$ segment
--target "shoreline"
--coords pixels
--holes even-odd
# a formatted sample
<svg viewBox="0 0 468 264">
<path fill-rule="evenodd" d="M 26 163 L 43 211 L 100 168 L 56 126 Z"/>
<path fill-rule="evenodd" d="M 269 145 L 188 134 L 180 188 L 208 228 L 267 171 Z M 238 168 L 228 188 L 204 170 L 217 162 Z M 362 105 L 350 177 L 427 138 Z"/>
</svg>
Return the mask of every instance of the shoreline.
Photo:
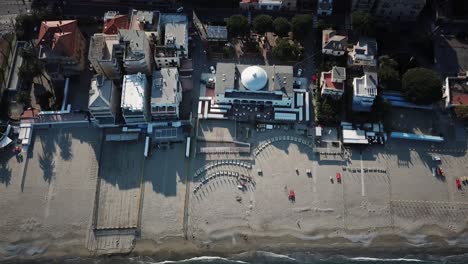
<svg viewBox="0 0 468 264">
<path fill-rule="evenodd" d="M 136 239 L 134 249 L 129 254 L 112 254 L 94 255 L 82 245 L 75 245 L 71 243 L 66 246 L 60 246 L 52 244 L 40 250 L 31 245 L 28 249 L 24 244 L 8 245 L 0 245 L 0 252 L 5 252 L 5 247 L 23 247 L 22 254 L 13 255 L 0 259 L 0 262 L 7 261 L 23 262 L 32 261 L 39 261 L 78 258 L 124 258 L 149 257 L 153 261 L 181 260 L 204 256 L 228 258 L 244 258 L 260 252 L 271 252 L 277 254 L 307 253 L 324 257 L 336 256 L 355 257 L 402 258 L 408 256 L 433 256 L 441 258 L 451 256 L 459 256 L 467 253 L 468 245 L 468 229 L 455 236 L 439 236 L 432 234 L 417 233 L 404 235 L 393 233 L 384 233 L 373 236 L 367 246 L 361 242 L 354 242 L 348 237 L 353 236 L 361 236 L 365 234 L 346 234 L 348 238 L 344 236 L 326 237 L 311 239 L 298 238 L 292 235 L 266 236 L 249 235 L 238 233 L 208 241 L 196 240 L 186 240 L 182 237 L 166 237 L 157 241 L 149 239 Z M 424 237 L 424 243 L 416 244 L 411 242 L 411 237 Z M 460 239 L 461 243 L 451 245 L 448 241 Z M 23 253 L 34 253 L 34 247 L 38 254 L 28 255 Z"/>
</svg>

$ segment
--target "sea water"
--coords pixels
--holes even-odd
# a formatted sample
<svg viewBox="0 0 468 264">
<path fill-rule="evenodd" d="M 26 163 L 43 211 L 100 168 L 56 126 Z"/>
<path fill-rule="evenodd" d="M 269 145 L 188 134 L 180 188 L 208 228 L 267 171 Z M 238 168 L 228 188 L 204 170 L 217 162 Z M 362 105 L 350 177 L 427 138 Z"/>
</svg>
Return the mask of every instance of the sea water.
<svg viewBox="0 0 468 264">
<path fill-rule="evenodd" d="M 412 255 L 397 257 L 374 257 L 376 256 L 348 257 L 340 255 L 325 256 L 318 254 L 299 252 L 295 252 L 287 254 L 282 254 L 260 251 L 237 254 L 227 258 L 212 256 L 204 256 L 174 261 L 175 260 L 157 261 L 150 257 L 122 257 L 118 256 L 112 257 L 82 258 L 46 259 L 30 261 L 7 261 L 4 263 L 25 263 L 38 264 L 49 263 L 53 264 L 57 263 L 70 264 L 206 264 L 265 264 L 269 263 L 276 264 L 354 264 L 442 264 L 468 264 L 468 254 L 463 255 L 447 256 L 417 255 Z"/>
</svg>

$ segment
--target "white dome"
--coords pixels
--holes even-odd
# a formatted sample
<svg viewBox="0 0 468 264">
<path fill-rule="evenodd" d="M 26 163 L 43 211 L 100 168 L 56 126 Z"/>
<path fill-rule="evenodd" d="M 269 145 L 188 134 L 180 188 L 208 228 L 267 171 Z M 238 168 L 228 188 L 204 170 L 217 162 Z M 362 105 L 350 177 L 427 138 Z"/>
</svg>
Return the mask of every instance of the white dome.
<svg viewBox="0 0 468 264">
<path fill-rule="evenodd" d="M 255 91 L 259 90 L 265 87 L 266 84 L 268 80 L 267 72 L 266 74 L 265 70 L 258 66 L 250 66 L 245 69 L 241 74 L 241 81 L 244 87 L 245 87 L 250 90 Z"/>
</svg>

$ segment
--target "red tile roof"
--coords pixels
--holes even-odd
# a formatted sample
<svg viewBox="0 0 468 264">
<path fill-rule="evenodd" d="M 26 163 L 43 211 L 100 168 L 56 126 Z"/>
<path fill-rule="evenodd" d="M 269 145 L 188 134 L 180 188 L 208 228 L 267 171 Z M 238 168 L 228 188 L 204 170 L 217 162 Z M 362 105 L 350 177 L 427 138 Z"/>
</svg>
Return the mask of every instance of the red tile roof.
<svg viewBox="0 0 468 264">
<path fill-rule="evenodd" d="M 330 89 L 343 90 L 343 83 L 337 83 L 332 81 L 332 73 L 330 72 L 326 73 L 324 73 L 323 78 L 324 76 L 325 82 L 325 87 L 323 88 Z"/>
<path fill-rule="evenodd" d="M 103 33 L 111 35 L 116 34 L 118 33 L 118 29 L 128 29 L 129 25 L 128 17 L 125 15 L 116 15 L 115 17 L 106 21 L 105 20 L 104 26 Z"/>
<path fill-rule="evenodd" d="M 42 21 L 39 33 L 38 44 L 41 45 L 49 46 L 53 51 L 71 56 L 75 53 L 75 38 L 77 31 L 79 32 L 78 26 L 76 20 L 66 20 L 62 21 Z"/>
<path fill-rule="evenodd" d="M 453 105 L 468 105 L 468 94 L 453 94 L 451 100 Z"/>
</svg>

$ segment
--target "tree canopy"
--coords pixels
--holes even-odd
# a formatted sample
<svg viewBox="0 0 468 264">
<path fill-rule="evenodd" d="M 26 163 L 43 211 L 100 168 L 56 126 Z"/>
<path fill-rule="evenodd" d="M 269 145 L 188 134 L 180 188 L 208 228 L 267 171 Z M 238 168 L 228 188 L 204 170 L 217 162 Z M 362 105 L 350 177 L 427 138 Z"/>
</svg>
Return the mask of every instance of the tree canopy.
<svg viewBox="0 0 468 264">
<path fill-rule="evenodd" d="M 273 22 L 273 28 L 275 33 L 280 36 L 283 37 L 287 36 L 288 34 L 291 30 L 291 25 L 287 19 L 283 17 L 277 17 Z"/>
<path fill-rule="evenodd" d="M 414 68 L 409 70 L 403 75 L 402 82 L 402 91 L 408 100 L 417 104 L 429 104 L 434 103 L 442 99 L 442 82 L 436 73 L 431 70 L 424 68 Z"/>
<path fill-rule="evenodd" d="M 297 59 L 300 55 L 300 48 L 286 40 L 278 40 L 277 45 L 273 48 L 272 52 L 274 56 L 283 61 L 292 60 Z"/>
<path fill-rule="evenodd" d="M 376 28 L 376 21 L 374 17 L 368 13 L 366 12 L 360 11 L 356 11 L 352 13 L 352 22 L 353 30 L 359 35 L 369 36 L 373 36 L 375 34 Z"/>
<path fill-rule="evenodd" d="M 243 36 L 247 34 L 249 30 L 249 24 L 247 18 L 241 15 L 233 15 L 228 19 L 227 23 L 227 27 L 228 31 L 231 36 Z"/>
<path fill-rule="evenodd" d="M 379 67 L 378 71 L 379 81 L 379 85 L 382 89 L 387 90 L 401 90 L 401 85 L 400 78 L 398 70 L 398 63 L 393 59 L 387 55 L 384 55 L 379 58 Z"/>
<path fill-rule="evenodd" d="M 302 39 L 303 38 L 312 30 L 313 24 L 313 17 L 310 15 L 295 15 L 292 19 L 292 29 L 294 36 L 294 38 L 298 39 Z"/>
<path fill-rule="evenodd" d="M 457 118 L 463 121 L 468 121 L 468 106 L 464 105 L 458 105 L 454 107 L 454 111 Z"/>
<path fill-rule="evenodd" d="M 253 24 L 253 28 L 256 32 L 260 34 L 264 34 L 264 33 L 272 30 L 273 28 L 273 21 L 271 16 L 267 15 L 259 15 L 255 17 L 252 24 Z"/>
</svg>

